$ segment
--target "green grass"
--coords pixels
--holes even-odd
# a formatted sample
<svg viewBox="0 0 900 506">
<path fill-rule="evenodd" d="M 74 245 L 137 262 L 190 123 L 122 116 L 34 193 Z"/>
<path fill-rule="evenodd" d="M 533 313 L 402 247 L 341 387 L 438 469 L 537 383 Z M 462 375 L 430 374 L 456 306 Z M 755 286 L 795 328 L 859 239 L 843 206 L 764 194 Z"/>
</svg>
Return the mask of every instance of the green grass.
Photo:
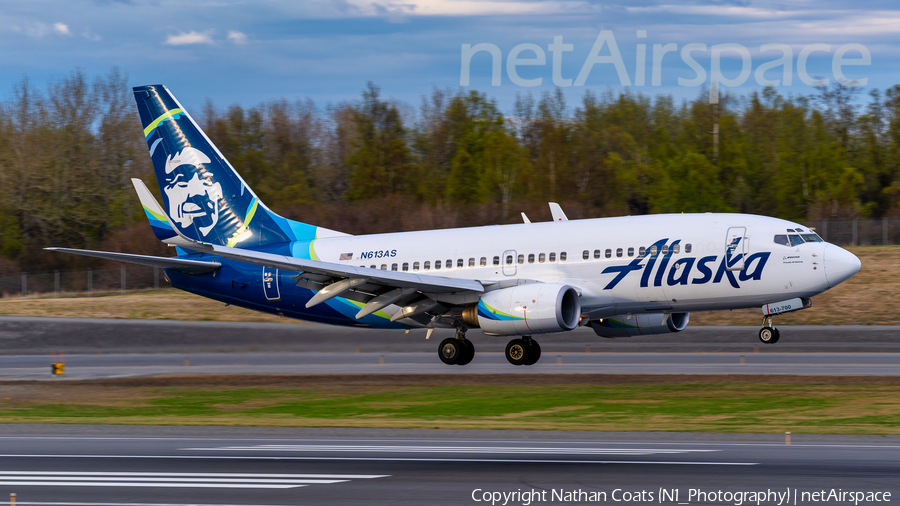
<svg viewBox="0 0 900 506">
<path fill-rule="evenodd" d="M 40 399 L 5 399 L 0 414 L 0 423 L 110 423 L 141 424 L 322 426 L 593 430 L 654 430 L 744 432 L 800 432 L 877 434 L 900 433 L 900 384 L 877 384 L 803 383 L 799 384 L 750 384 L 738 382 L 668 384 L 568 385 L 450 385 L 296 388 L 138 387 L 107 400 L 96 384 L 89 384 L 90 396 L 73 392 L 68 402 L 44 402 Z"/>
</svg>

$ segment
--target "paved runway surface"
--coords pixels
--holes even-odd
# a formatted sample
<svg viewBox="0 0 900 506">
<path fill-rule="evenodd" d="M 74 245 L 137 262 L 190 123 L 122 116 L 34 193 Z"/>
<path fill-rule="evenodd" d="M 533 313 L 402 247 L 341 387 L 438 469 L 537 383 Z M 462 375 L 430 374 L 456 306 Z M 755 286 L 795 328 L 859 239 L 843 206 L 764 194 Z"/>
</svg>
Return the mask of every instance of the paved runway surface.
<svg viewBox="0 0 900 506">
<path fill-rule="evenodd" d="M 81 353 L 236 352 L 292 351 L 297 352 L 352 353 L 356 350 L 366 353 L 435 352 L 439 339 L 452 336 L 451 330 L 438 330 L 432 340 L 425 340 L 425 331 L 379 330 L 292 322 L 278 323 L 188 322 L 179 321 L 20 317 L 0 316 L 0 355 L 21 354 L 42 354 L 62 350 L 69 354 Z M 543 350 L 550 353 L 583 352 L 589 347 L 593 352 L 721 352 L 752 353 L 754 345 L 773 352 L 900 352 L 900 326 L 781 326 L 781 341 L 773 345 L 762 345 L 757 339 L 758 327 L 690 327 L 682 333 L 615 339 L 598 338 L 590 329 L 581 328 L 570 332 L 539 337 Z M 480 351 L 502 352 L 509 339 L 504 337 L 489 337 L 473 329 L 468 336 Z"/>
<path fill-rule="evenodd" d="M 70 355 L 66 357 L 66 375 L 54 377 L 50 371 L 50 357 L 30 355 L 0 356 L 0 380 L 63 380 L 113 378 L 174 374 L 518 374 L 527 373 L 550 374 L 747 374 L 812 375 L 900 375 L 900 353 L 761 353 L 756 354 L 716 353 L 577 353 L 543 354 L 540 362 L 533 366 L 513 366 L 499 353 L 479 353 L 471 364 L 464 367 L 443 365 L 435 353 L 352 354 L 342 353 L 263 353 Z"/>
<path fill-rule="evenodd" d="M 96 505 L 129 504 L 277 505 L 484 504 L 485 493 L 537 492 L 542 500 L 531 504 L 613 503 L 628 496 L 662 504 L 736 504 L 725 496 L 698 498 L 695 491 L 716 494 L 760 492 L 791 495 L 765 497 L 760 504 L 794 504 L 814 504 L 802 494 L 823 491 L 891 493 L 891 502 L 900 497 L 900 442 L 898 438 L 795 436 L 791 446 L 785 446 L 781 436 L 701 434 L 573 434 L 506 432 L 410 431 L 400 438 L 398 431 L 314 429 L 267 430 L 263 429 L 205 428 L 162 430 L 154 435 L 152 428 L 68 428 L 31 426 L 0 438 L 0 498 L 16 492 L 17 504 Z M 505 504 L 525 505 L 520 497 Z M 572 492 L 577 501 L 561 500 Z"/>
</svg>

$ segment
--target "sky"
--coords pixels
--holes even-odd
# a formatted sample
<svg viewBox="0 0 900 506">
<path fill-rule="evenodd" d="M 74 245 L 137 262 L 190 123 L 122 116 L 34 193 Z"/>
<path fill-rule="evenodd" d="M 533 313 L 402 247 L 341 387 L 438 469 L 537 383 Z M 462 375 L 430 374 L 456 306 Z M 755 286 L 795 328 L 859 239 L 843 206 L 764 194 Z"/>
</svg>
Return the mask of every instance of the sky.
<svg viewBox="0 0 900 506">
<path fill-rule="evenodd" d="M 701 96 L 714 80 L 722 91 L 744 96 L 769 84 L 786 96 L 816 94 L 814 79 L 843 80 L 866 91 L 900 85 L 900 5 L 893 1 L 805 0 L 790 1 L 724 0 L 672 1 L 506 0 L 209 0 L 30 0 L 0 4 L 0 97 L 9 97 L 13 86 L 26 76 L 38 87 L 78 69 L 96 76 L 118 66 L 132 85 L 165 84 L 190 111 L 209 99 L 219 106 L 238 104 L 249 107 L 270 100 L 311 98 L 320 106 L 358 99 L 369 80 L 380 87 L 383 95 L 415 106 L 435 88 L 478 90 L 497 100 L 503 113 L 511 114 L 516 94 L 540 94 L 559 85 L 574 108 L 587 90 L 672 95 L 680 100 Z"/>
</svg>

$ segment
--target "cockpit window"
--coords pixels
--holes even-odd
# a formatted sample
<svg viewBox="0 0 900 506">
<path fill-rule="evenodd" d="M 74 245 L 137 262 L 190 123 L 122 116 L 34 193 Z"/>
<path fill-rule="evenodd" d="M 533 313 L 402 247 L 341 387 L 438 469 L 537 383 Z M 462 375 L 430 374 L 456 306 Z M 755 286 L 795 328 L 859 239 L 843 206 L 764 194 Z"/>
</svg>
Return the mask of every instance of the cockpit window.
<svg viewBox="0 0 900 506">
<path fill-rule="evenodd" d="M 797 246 L 803 243 L 804 242 L 802 238 L 798 235 L 791 234 L 789 237 L 791 245 L 792 246 Z"/>
<path fill-rule="evenodd" d="M 789 246 L 789 241 L 787 235 L 775 235 L 774 238 L 774 243 L 782 245 Z"/>
<path fill-rule="evenodd" d="M 804 240 L 806 242 L 823 242 L 823 241 L 817 234 L 813 233 L 811 234 L 801 234 L 801 236 Z"/>
</svg>

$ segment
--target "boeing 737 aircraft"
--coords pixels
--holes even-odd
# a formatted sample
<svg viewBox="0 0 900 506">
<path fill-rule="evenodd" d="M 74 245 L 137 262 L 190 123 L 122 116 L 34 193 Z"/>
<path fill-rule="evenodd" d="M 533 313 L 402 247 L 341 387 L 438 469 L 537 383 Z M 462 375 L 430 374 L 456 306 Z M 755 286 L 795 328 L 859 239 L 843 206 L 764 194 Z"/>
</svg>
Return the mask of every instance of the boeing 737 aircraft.
<svg viewBox="0 0 900 506">
<path fill-rule="evenodd" d="M 466 338 L 466 329 L 479 328 L 487 335 L 511 336 L 505 356 L 514 365 L 534 365 L 542 351 L 534 335 L 566 332 L 587 325 L 600 337 L 620 337 L 681 332 L 688 326 L 690 312 L 760 307 L 764 318 L 758 339 L 767 344 L 777 343 L 780 334 L 771 321 L 775 315 L 811 307 L 811 298 L 845 281 L 861 268 L 857 256 L 821 239 L 812 229 L 781 219 L 741 214 L 677 214 L 568 220 L 558 205 L 550 203 L 554 221 L 468 228 L 355 236 L 282 218 L 264 205 L 170 92 L 160 84 L 133 88 L 143 129 L 163 199 L 161 206 L 140 179 L 132 180 L 152 228 L 160 240 L 177 248 L 177 257 L 168 258 L 63 248 L 48 249 L 163 268 L 173 287 L 233 305 L 308 321 L 376 328 L 425 329 L 428 338 L 436 328 L 455 329 L 455 336 L 441 341 L 437 354 L 445 364 L 465 365 L 473 359 L 476 347 Z"/>
</svg>

